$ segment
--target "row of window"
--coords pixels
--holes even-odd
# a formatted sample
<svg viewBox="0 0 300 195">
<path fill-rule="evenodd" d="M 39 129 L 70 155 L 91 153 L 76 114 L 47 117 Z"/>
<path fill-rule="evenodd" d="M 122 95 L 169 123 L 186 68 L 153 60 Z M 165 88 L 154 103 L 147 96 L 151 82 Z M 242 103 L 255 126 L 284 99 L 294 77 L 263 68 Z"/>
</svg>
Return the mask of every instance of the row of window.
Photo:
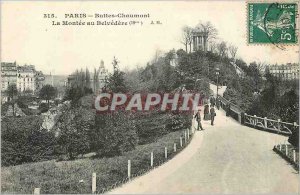
<svg viewBox="0 0 300 195">
<path fill-rule="evenodd" d="M 299 76 L 298 72 L 297 74 L 295 73 L 293 74 L 273 74 L 276 76 L 290 78 L 294 78 L 299 77 Z"/>
</svg>

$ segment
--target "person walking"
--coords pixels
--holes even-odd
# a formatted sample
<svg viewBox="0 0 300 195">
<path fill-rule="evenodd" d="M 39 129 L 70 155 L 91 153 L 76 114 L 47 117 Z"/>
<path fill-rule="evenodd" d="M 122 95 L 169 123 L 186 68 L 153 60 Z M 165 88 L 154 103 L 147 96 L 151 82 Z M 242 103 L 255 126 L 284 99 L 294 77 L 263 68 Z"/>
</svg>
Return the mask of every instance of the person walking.
<svg viewBox="0 0 300 195">
<path fill-rule="evenodd" d="M 206 120 L 210 120 L 209 107 L 209 106 L 207 103 L 204 107 L 204 118 L 202 119 Z"/>
<path fill-rule="evenodd" d="M 211 121 L 211 125 L 213 126 L 214 125 L 214 121 L 216 114 L 215 110 L 213 105 L 212 104 L 210 109 Z"/>
<path fill-rule="evenodd" d="M 201 112 L 200 108 L 195 115 L 194 117 L 196 120 L 198 124 L 198 126 L 197 130 L 199 131 L 199 127 L 201 130 L 204 130 L 201 123 L 201 117 L 200 110 Z"/>
<path fill-rule="evenodd" d="M 216 104 L 218 111 L 220 108 L 221 101 L 219 97 L 219 95 L 216 99 Z"/>
<path fill-rule="evenodd" d="M 216 101 L 213 95 L 212 97 L 211 95 L 210 100 L 210 104 L 213 106 L 215 106 Z"/>
</svg>

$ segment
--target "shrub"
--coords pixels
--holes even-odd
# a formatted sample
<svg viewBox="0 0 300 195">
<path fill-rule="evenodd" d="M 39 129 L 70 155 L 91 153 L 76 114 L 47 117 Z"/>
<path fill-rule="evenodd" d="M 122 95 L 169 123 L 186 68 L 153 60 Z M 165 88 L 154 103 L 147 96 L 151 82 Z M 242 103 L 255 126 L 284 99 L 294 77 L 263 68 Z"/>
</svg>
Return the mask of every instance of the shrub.
<svg viewBox="0 0 300 195">
<path fill-rule="evenodd" d="M 6 166 L 15 165 L 28 162 L 34 162 L 53 158 L 54 152 L 53 154 L 55 142 L 54 134 L 43 129 L 41 129 L 42 120 L 40 117 L 32 116 L 26 116 L 24 117 L 5 118 L 1 124 L 1 145 L 2 149 L 1 154 L 2 162 L 2 166 Z"/>
<path fill-rule="evenodd" d="M 95 135 L 94 146 L 97 150 L 97 154 L 100 156 L 112 156 L 119 155 L 126 151 L 134 149 L 138 142 L 138 135 L 137 137 L 135 122 L 132 115 L 122 112 L 114 112 L 114 113 L 103 115 L 97 115 L 95 122 Z"/>
<path fill-rule="evenodd" d="M 47 103 L 42 103 L 39 105 L 39 109 L 41 113 L 44 113 L 48 111 L 49 109 L 49 107 Z"/>
<path fill-rule="evenodd" d="M 292 133 L 288 139 L 288 142 L 292 145 L 297 148 L 299 148 L 299 128 L 295 129 L 294 129 Z"/>
<path fill-rule="evenodd" d="M 85 153 L 90 152 L 91 144 L 91 138 L 92 138 L 91 134 L 94 127 L 94 117 L 95 113 L 91 109 L 87 109 L 80 107 L 74 108 L 68 110 L 62 115 L 58 121 L 57 125 L 55 127 L 55 131 L 58 132 L 57 143 L 57 153 L 62 154 L 68 154 L 69 159 L 74 159 L 77 155 L 81 154 L 81 155 Z"/>
</svg>

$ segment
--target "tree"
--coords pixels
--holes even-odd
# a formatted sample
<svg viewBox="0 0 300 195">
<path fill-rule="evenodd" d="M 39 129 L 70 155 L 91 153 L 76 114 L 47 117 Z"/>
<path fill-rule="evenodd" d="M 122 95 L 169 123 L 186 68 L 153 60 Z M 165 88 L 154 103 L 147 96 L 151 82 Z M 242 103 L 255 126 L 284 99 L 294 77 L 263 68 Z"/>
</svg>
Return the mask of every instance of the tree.
<svg viewBox="0 0 300 195">
<path fill-rule="evenodd" d="M 209 42 L 210 50 L 213 54 L 214 53 L 216 49 L 217 45 L 214 41 L 211 41 Z"/>
<path fill-rule="evenodd" d="M 111 156 L 120 155 L 124 152 L 134 149 L 138 142 L 138 138 L 136 130 L 135 120 L 131 120 L 133 116 L 127 113 L 119 112 L 114 112 L 114 113 L 103 115 L 97 115 L 95 121 L 95 127 L 96 129 L 94 137 L 95 138 L 95 142 L 94 146 L 99 156 Z"/>
<path fill-rule="evenodd" d="M 228 48 L 227 47 L 226 42 L 222 41 L 221 43 L 217 44 L 217 48 L 216 46 L 219 56 L 223 58 L 223 57 L 227 56 L 227 52 Z"/>
<path fill-rule="evenodd" d="M 23 90 L 23 95 L 27 96 L 31 96 L 29 95 L 33 94 L 33 90 L 32 90 L 28 88 L 27 89 L 26 88 L 24 92 Z"/>
<path fill-rule="evenodd" d="M 89 68 L 86 68 L 85 77 L 85 87 L 90 88 L 91 86 L 91 82 L 90 73 L 88 69 Z"/>
<path fill-rule="evenodd" d="M 48 104 L 49 107 L 49 101 L 54 98 L 56 97 L 57 92 L 56 88 L 50 85 L 46 85 L 42 87 L 39 93 L 39 97 L 42 99 L 46 100 Z"/>
<path fill-rule="evenodd" d="M 7 89 L 6 92 L 7 90 L 7 94 L 10 99 L 13 100 L 15 96 L 16 97 L 18 94 L 18 92 L 16 84 L 10 84 Z"/>
<path fill-rule="evenodd" d="M 248 68 L 248 72 L 247 72 L 249 76 L 253 79 L 254 85 L 256 89 L 256 91 L 259 91 L 260 86 L 262 83 L 262 74 L 264 69 L 264 65 L 261 63 L 252 62 L 252 64 L 251 62 Z"/>
<path fill-rule="evenodd" d="M 232 59 L 236 59 L 235 58 L 237 51 L 238 48 L 236 46 L 230 45 L 228 48 L 229 51 L 232 58 Z"/>
<path fill-rule="evenodd" d="M 119 61 L 114 57 L 113 62 L 112 62 L 114 70 L 113 74 L 110 75 L 108 79 L 108 88 L 114 92 L 127 92 L 127 88 L 126 83 L 124 77 L 125 73 L 124 72 L 119 70 L 119 66 L 118 65 Z"/>
<path fill-rule="evenodd" d="M 58 143 L 60 149 L 62 154 L 68 154 L 69 159 L 74 159 L 77 155 L 86 153 L 90 151 L 91 141 L 91 132 L 94 128 L 94 119 L 95 113 L 91 109 L 87 109 L 80 107 L 76 108 L 73 108 L 65 112 L 60 118 L 56 128 L 59 130 Z"/>
<path fill-rule="evenodd" d="M 196 27 L 196 29 L 201 30 L 199 31 L 203 32 L 204 36 L 203 38 L 204 38 L 204 51 L 206 54 L 207 50 L 207 43 L 211 40 L 216 38 L 218 33 L 216 28 L 209 22 L 204 23 L 200 22 Z"/>
<path fill-rule="evenodd" d="M 187 26 L 185 26 L 182 28 L 182 32 L 181 43 L 184 44 L 185 48 L 185 51 L 188 52 L 188 47 L 189 45 L 189 50 L 191 53 L 192 37 L 192 33 L 193 29 Z"/>
<path fill-rule="evenodd" d="M 10 166 L 28 162 L 33 162 L 50 159 L 54 158 L 54 154 L 55 140 L 54 133 L 41 128 L 43 121 L 42 117 L 38 116 L 26 116 L 22 117 L 14 118 L 5 117 L 1 123 L 1 160 L 2 166 Z"/>
<path fill-rule="evenodd" d="M 49 105 L 45 103 L 42 103 L 39 105 L 39 109 L 41 113 L 44 113 L 48 111 L 49 109 Z"/>
<path fill-rule="evenodd" d="M 15 111 L 14 100 L 14 96 L 15 98 L 18 94 L 18 92 L 16 84 L 10 84 L 7 89 L 6 91 L 10 102 L 12 103 L 13 112 L 13 116 L 15 116 Z"/>
<path fill-rule="evenodd" d="M 96 92 L 96 91 L 99 87 L 99 76 L 100 72 L 99 68 L 98 71 L 95 67 L 94 69 L 93 80 L 93 90 L 95 94 Z"/>
</svg>

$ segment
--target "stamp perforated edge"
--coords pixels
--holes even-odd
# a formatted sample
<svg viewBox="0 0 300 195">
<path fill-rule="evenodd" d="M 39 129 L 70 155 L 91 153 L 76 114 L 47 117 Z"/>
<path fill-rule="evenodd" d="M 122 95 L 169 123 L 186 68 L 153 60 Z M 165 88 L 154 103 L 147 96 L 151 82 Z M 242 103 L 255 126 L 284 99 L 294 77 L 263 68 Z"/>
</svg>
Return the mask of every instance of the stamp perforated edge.
<svg viewBox="0 0 300 195">
<path fill-rule="evenodd" d="M 247 0 L 245 3 L 246 8 L 245 11 L 246 9 L 245 15 L 246 13 L 246 32 L 247 30 L 246 37 L 246 42 L 247 46 L 268 46 L 272 45 L 289 46 L 297 46 L 299 43 L 299 11 L 300 13 L 299 6 L 299 1 L 294 0 L 290 1 L 286 0 L 287 1 L 282 0 L 278 1 L 258 0 Z M 295 22 L 296 26 L 295 31 L 296 40 L 298 40 L 294 43 L 276 43 L 278 44 L 270 43 L 249 43 L 249 22 L 249 16 L 248 12 L 249 7 L 248 4 L 251 3 L 295 3 L 297 7 L 296 12 Z"/>
</svg>

